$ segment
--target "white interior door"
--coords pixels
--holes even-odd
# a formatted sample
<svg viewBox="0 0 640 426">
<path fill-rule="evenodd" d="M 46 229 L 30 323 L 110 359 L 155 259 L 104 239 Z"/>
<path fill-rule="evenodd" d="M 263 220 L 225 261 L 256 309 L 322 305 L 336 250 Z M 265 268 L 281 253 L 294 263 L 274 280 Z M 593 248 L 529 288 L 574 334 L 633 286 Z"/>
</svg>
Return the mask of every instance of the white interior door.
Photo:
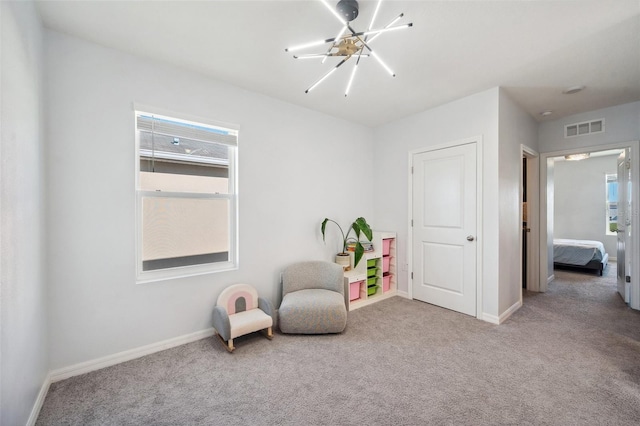
<svg viewBox="0 0 640 426">
<path fill-rule="evenodd" d="M 523 146 L 523 156 L 526 160 L 526 174 L 527 214 L 526 227 L 529 231 L 524 230 L 523 235 L 524 239 L 526 234 L 526 247 L 522 247 L 526 255 L 526 268 L 524 276 L 526 277 L 526 289 L 530 291 L 540 291 L 539 278 L 539 216 L 538 212 L 539 206 L 539 161 L 537 153 Z"/>
<path fill-rule="evenodd" d="M 618 158 L 617 183 L 618 191 L 617 214 L 617 283 L 618 292 L 627 304 L 630 300 L 630 284 L 626 278 L 630 269 L 630 258 L 628 259 L 627 247 L 631 248 L 630 240 L 631 236 L 631 214 L 632 210 L 631 201 L 631 185 L 630 151 L 628 147 Z"/>
<path fill-rule="evenodd" d="M 476 316 L 476 237 L 477 172 L 476 157 L 477 145 L 475 142 L 421 153 L 413 155 L 413 203 L 412 259 L 413 271 L 412 292 L 413 298 L 470 315 Z"/>
</svg>

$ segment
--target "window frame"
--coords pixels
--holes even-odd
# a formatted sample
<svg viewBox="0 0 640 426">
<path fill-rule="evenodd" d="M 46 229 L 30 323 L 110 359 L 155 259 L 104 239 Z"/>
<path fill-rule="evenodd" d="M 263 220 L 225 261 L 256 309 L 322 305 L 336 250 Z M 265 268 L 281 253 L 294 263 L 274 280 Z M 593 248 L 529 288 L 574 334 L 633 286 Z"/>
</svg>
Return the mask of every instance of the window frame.
<svg viewBox="0 0 640 426">
<path fill-rule="evenodd" d="M 237 270 L 239 265 L 239 252 L 238 243 L 239 237 L 238 210 L 238 145 L 228 144 L 228 194 L 188 192 L 161 192 L 142 190 L 140 179 L 140 132 L 137 125 L 137 119 L 139 115 L 144 114 L 175 121 L 182 121 L 234 132 L 238 136 L 238 126 L 223 125 L 200 117 L 194 117 L 179 113 L 164 111 L 146 106 L 134 105 L 133 117 L 134 123 L 135 147 L 135 216 L 135 240 L 136 283 L 140 284 L 174 279 L 213 273 Z M 219 199 L 229 199 L 229 243 L 228 260 L 226 261 L 149 270 L 143 270 L 143 261 L 142 257 L 143 245 L 143 199 L 148 197 L 159 198 Z"/>
</svg>

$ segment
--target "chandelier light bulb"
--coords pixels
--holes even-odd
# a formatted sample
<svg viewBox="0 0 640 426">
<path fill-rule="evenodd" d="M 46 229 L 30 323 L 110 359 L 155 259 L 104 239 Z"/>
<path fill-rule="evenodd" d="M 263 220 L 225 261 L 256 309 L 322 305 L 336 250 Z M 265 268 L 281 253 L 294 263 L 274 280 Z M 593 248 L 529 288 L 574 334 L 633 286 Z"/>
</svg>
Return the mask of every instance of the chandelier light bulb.
<svg viewBox="0 0 640 426">
<path fill-rule="evenodd" d="M 285 49 L 286 52 L 291 52 L 317 46 L 324 44 L 327 41 L 323 40 L 319 40 L 311 42 L 304 44 L 295 46 L 288 48 Z"/>
<path fill-rule="evenodd" d="M 370 30 L 372 29 L 382 1 L 383 0 L 379 0 L 376 6 L 375 10 L 368 28 L 368 30 Z"/>
<path fill-rule="evenodd" d="M 358 63 L 356 63 L 353 68 L 348 84 L 345 91 L 345 97 L 349 95 L 348 94 L 349 92 L 353 81 L 358 67 Z"/>
<path fill-rule="evenodd" d="M 395 77 L 396 76 L 394 72 L 389 68 L 379 56 L 372 51 L 370 51 L 371 56 L 375 58 L 389 74 L 393 77 Z"/>
<path fill-rule="evenodd" d="M 410 24 L 406 24 L 394 27 L 385 28 L 378 30 L 373 30 L 364 32 L 360 35 L 365 35 L 365 36 L 378 34 L 382 33 L 401 29 L 408 28 L 412 26 L 412 23 L 408 23 Z"/>
<path fill-rule="evenodd" d="M 322 77 L 310 87 L 304 92 L 307 93 L 314 89 L 316 87 L 326 79 L 333 73 L 337 70 L 337 67 L 336 67 L 332 69 L 326 74 Z"/>
</svg>

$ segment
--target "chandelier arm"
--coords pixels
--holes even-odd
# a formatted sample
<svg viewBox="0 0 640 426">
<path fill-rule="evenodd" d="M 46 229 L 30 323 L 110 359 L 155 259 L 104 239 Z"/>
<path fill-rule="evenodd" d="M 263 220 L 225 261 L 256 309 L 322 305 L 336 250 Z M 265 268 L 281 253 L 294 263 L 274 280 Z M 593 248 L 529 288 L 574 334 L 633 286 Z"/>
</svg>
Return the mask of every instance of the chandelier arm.
<svg viewBox="0 0 640 426">
<path fill-rule="evenodd" d="M 346 23 L 347 27 L 351 33 L 353 35 L 351 36 L 356 36 L 357 32 L 353 29 L 349 23 Z"/>
<path fill-rule="evenodd" d="M 313 84 L 306 90 L 305 89 L 305 93 L 308 93 L 326 79 L 342 65 L 349 59 L 352 57 L 348 56 L 339 63 L 322 77 Z"/>
<path fill-rule="evenodd" d="M 353 69 L 345 91 L 345 97 L 347 97 L 355 77 L 355 76 L 361 57 L 363 57 L 363 51 L 362 46 L 358 52 L 358 54 L 357 59 Z M 370 55 L 364 54 L 364 55 L 365 57 Z"/>
<path fill-rule="evenodd" d="M 374 11 L 371 21 L 369 25 L 368 30 L 371 30 L 372 28 L 377 15 L 382 2 L 382 0 L 379 0 Z M 365 36 L 365 41 L 367 40 L 368 36 Z"/>
<path fill-rule="evenodd" d="M 413 26 L 412 22 L 407 24 L 404 24 L 392 27 L 390 26 L 381 29 L 375 30 L 371 30 L 356 32 L 349 26 L 351 33 L 351 37 L 356 37 L 363 36 L 374 35 L 373 39 L 378 35 L 382 33 L 401 29 L 408 28 Z"/>
<path fill-rule="evenodd" d="M 306 48 L 318 46 L 323 44 L 330 43 L 334 42 L 337 39 L 333 38 L 323 40 L 319 40 L 312 42 L 290 47 L 289 48 L 285 48 L 285 52 L 291 52 L 297 50 L 305 49 Z"/>
<path fill-rule="evenodd" d="M 382 28 L 385 29 L 387 29 L 397 22 L 399 20 L 404 16 L 404 13 L 400 13 L 400 14 L 386 25 Z M 370 40 L 368 40 L 369 43 L 373 42 L 381 33 L 376 33 L 376 34 L 372 36 Z M 365 41 L 367 41 L 367 40 L 368 35 L 366 38 L 365 36 Z"/>
<path fill-rule="evenodd" d="M 369 51 L 371 56 L 375 58 L 386 71 L 393 77 L 397 76 L 396 75 L 384 62 L 370 47 L 365 41 L 358 37 L 358 38 Z"/>
<path fill-rule="evenodd" d="M 358 60 L 358 62 L 356 62 L 353 69 L 346 88 L 345 91 L 345 95 L 343 96 L 347 97 L 356 74 L 357 69 L 359 61 L 359 57 Z"/>
<path fill-rule="evenodd" d="M 324 58 L 328 56 L 333 56 L 330 54 L 323 53 L 319 53 L 317 54 L 309 54 L 297 55 L 293 55 L 293 58 L 296 59 L 309 59 L 320 58 Z"/>
<path fill-rule="evenodd" d="M 358 36 L 358 40 L 362 42 L 363 46 L 367 48 L 371 54 L 373 54 L 373 50 L 370 47 L 366 42 L 366 41 L 362 39 L 362 38 Z"/>
</svg>

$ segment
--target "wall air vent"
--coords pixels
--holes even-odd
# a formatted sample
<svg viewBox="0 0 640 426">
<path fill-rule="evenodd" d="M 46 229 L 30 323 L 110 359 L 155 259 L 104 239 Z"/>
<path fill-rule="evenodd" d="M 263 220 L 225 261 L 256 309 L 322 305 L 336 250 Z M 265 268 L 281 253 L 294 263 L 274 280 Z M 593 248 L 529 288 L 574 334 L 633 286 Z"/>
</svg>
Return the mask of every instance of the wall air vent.
<svg viewBox="0 0 640 426">
<path fill-rule="evenodd" d="M 579 136 L 583 136 L 596 133 L 601 133 L 605 131 L 604 123 L 605 119 L 599 119 L 597 120 L 589 121 L 571 124 L 565 126 L 565 138 L 567 138 Z"/>
</svg>

